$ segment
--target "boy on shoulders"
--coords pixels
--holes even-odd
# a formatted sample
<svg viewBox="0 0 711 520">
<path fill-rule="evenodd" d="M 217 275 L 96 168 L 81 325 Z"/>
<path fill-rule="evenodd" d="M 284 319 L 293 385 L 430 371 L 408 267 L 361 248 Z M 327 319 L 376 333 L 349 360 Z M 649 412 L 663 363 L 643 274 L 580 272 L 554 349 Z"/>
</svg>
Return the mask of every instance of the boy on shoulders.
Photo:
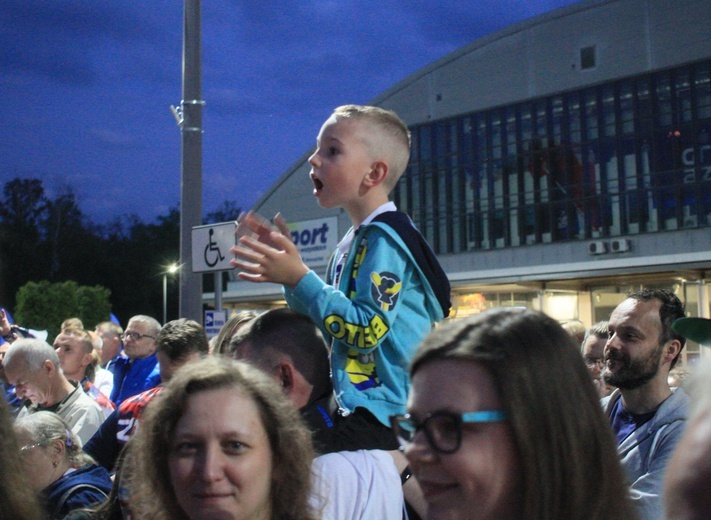
<svg viewBox="0 0 711 520">
<path fill-rule="evenodd" d="M 323 125 L 317 137 L 317 149 L 309 159 L 315 198 L 323 208 L 345 208 L 352 221 L 352 227 L 338 245 L 329 265 L 326 283 L 302 261 L 279 214 L 274 220 L 282 232 L 268 231 L 255 214 L 248 215 L 242 222 L 258 234 L 258 239 L 244 236 L 232 251 L 238 257 L 231 263 L 241 270 L 240 278 L 255 282 L 274 282 L 284 285 L 285 298 L 291 308 L 309 315 L 321 328 L 331 346 L 331 369 L 336 398 L 356 437 L 362 435 L 360 449 L 394 449 L 398 446 L 388 426 L 389 416 L 404 411 L 410 383 L 406 370 L 419 343 L 436 323 L 449 314 L 450 284 L 428 245 L 407 215 L 398 212 L 388 196 L 407 167 L 410 151 L 410 136 L 407 127 L 394 112 L 370 106 L 345 105 L 337 108 Z"/>
</svg>

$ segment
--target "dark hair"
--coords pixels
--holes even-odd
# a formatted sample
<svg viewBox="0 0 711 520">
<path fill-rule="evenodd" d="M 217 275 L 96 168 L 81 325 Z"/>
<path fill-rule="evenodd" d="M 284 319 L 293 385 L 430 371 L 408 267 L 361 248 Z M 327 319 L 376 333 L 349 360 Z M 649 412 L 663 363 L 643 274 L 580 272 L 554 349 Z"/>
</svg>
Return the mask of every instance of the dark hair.
<svg viewBox="0 0 711 520">
<path fill-rule="evenodd" d="M 328 350 L 323 336 L 314 322 L 308 316 L 288 308 L 281 308 L 267 311 L 248 323 L 233 336 L 230 342 L 229 351 L 234 355 L 240 346 L 247 345 L 246 359 L 263 369 L 269 369 L 278 362 L 282 354 L 288 355 L 296 368 L 313 387 L 313 396 L 321 396 L 330 389 Z"/>
<path fill-rule="evenodd" d="M 309 432 L 291 403 L 274 381 L 257 368 L 217 356 L 210 356 L 196 363 L 185 366 L 167 383 L 159 398 L 150 403 L 141 420 L 141 425 L 133 439 L 136 468 L 131 480 L 131 507 L 137 509 L 137 518 L 152 518 L 181 519 L 187 517 L 179 506 L 169 478 L 168 460 L 175 428 L 183 413 L 190 396 L 201 392 L 229 388 L 253 400 L 260 414 L 263 425 L 268 437 L 273 458 L 271 499 L 273 520 L 311 520 L 313 516 L 308 501 L 311 489 L 311 464 L 314 456 Z"/>
<path fill-rule="evenodd" d="M 431 361 L 446 359 L 478 362 L 485 366 L 494 377 L 513 431 L 521 461 L 524 510 L 521 517 L 530 520 L 558 518 L 587 520 L 594 519 L 627 519 L 637 517 L 627 496 L 627 487 L 618 458 L 609 423 L 604 416 L 595 388 L 574 341 L 556 321 L 542 313 L 523 309 L 497 308 L 441 326 L 428 336 L 420 347 L 411 366 L 411 377 Z"/>
<path fill-rule="evenodd" d="M 672 340 L 680 341 L 681 347 L 676 357 L 672 360 L 670 368 L 674 368 L 685 345 L 686 339 L 674 331 L 672 327 L 673 322 L 679 318 L 685 317 L 685 309 L 684 305 L 681 301 L 673 292 L 663 289 L 641 289 L 643 290 L 628 294 L 627 298 L 645 302 L 654 301 L 660 301 L 659 315 L 661 324 L 661 332 L 658 344 L 662 345 Z"/>
<path fill-rule="evenodd" d="M 194 321 L 183 318 L 176 320 L 170 321 L 163 326 L 156 336 L 156 350 L 164 353 L 173 361 L 179 361 L 195 353 L 202 355 L 207 355 L 209 349 L 207 336 L 202 326 Z"/>
</svg>

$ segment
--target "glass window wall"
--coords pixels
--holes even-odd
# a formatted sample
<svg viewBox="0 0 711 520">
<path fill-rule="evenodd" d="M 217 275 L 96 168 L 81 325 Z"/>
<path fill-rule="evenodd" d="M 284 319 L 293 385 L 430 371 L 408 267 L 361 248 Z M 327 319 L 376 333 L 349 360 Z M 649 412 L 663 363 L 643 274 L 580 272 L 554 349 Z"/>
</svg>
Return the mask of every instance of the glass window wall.
<svg viewBox="0 0 711 520">
<path fill-rule="evenodd" d="M 413 127 L 412 162 L 394 194 L 396 204 L 411 215 L 437 253 L 451 253 L 690 228 L 711 226 L 711 60 L 619 81 Z"/>
</svg>

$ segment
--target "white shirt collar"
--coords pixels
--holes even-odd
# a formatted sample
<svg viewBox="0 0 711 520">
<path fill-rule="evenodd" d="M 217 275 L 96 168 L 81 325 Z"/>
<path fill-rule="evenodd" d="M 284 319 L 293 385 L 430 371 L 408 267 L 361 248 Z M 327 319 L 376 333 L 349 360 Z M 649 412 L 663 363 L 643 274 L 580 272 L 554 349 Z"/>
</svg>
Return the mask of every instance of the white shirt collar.
<svg viewBox="0 0 711 520">
<path fill-rule="evenodd" d="M 377 208 L 362 221 L 361 227 L 370 223 L 380 214 L 390 211 L 396 211 L 397 208 L 394 202 L 388 201 Z M 344 254 L 346 254 L 350 247 L 354 235 L 355 229 L 351 228 L 337 245 L 337 248 Z"/>
</svg>

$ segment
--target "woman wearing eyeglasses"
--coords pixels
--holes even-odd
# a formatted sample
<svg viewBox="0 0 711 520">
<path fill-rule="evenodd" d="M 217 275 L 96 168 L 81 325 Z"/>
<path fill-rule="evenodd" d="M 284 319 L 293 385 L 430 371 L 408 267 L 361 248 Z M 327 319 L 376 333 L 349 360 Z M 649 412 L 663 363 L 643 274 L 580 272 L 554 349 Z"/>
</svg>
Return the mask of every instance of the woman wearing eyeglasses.
<svg viewBox="0 0 711 520">
<path fill-rule="evenodd" d="M 614 446 L 609 425 L 603 416 L 597 395 L 576 345 L 556 321 L 541 313 L 518 309 L 495 309 L 437 328 L 420 347 L 410 368 L 412 381 L 407 415 L 393 416 L 391 422 L 428 503 L 428 519 L 509 519 L 548 520 L 634 519 L 636 515 L 627 498 L 627 489 Z"/>
<path fill-rule="evenodd" d="M 95 464 L 92 458 L 85 454 L 81 449 L 80 441 L 61 417 L 54 413 L 45 411 L 39 411 L 16 420 L 14 427 L 24 469 L 34 490 L 43 500 L 50 518 L 57 519 L 63 518 L 71 511 L 105 500 L 109 493 L 112 485 L 108 472 L 102 467 Z"/>
<path fill-rule="evenodd" d="M 10 415 L 8 411 L 6 402 L 0 396 L 0 466 L 3 476 L 0 480 L 0 518 L 18 520 L 35 520 L 43 518 L 39 502 L 37 498 L 30 488 L 29 476 L 25 472 L 14 433 Z"/>
</svg>

